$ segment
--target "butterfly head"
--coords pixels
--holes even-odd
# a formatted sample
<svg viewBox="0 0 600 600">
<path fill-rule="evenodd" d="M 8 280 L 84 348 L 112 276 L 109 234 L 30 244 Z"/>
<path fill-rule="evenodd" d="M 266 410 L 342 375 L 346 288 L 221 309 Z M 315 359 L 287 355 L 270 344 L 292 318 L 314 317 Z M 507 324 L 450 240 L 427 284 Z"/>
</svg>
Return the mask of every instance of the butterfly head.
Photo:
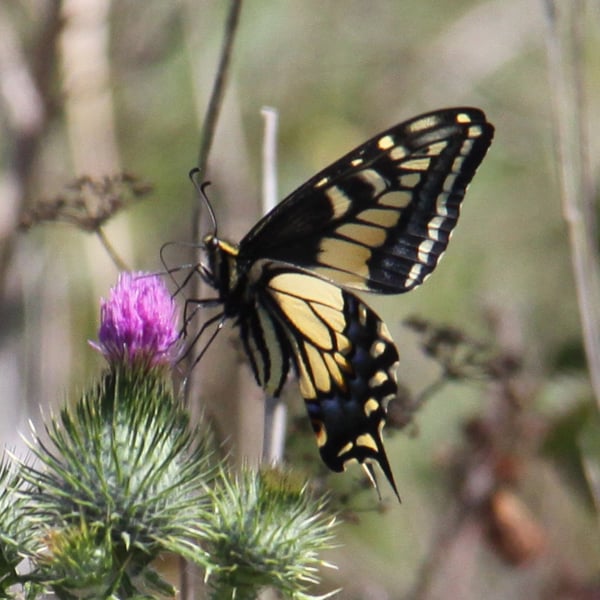
<svg viewBox="0 0 600 600">
<path fill-rule="evenodd" d="M 207 266 L 202 271 L 202 276 L 206 283 L 218 291 L 222 298 L 227 297 L 235 286 L 238 271 L 236 262 L 239 251 L 237 246 L 218 238 L 215 234 L 212 233 L 205 236 L 202 245 L 207 257 Z"/>
</svg>

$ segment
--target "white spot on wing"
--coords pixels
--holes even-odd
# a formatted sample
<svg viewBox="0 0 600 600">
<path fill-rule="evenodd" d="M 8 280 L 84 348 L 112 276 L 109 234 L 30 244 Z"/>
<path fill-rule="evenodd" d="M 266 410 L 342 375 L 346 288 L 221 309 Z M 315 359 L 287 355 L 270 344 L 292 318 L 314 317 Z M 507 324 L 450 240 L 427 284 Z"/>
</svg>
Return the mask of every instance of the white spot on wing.
<svg viewBox="0 0 600 600">
<path fill-rule="evenodd" d="M 435 216 L 428 222 L 427 226 L 429 237 L 435 241 L 441 241 L 440 238 L 439 231 L 444 223 L 446 219 L 441 216 Z"/>
<path fill-rule="evenodd" d="M 422 265 L 416 262 L 412 267 L 407 277 L 406 284 L 410 285 L 417 282 L 421 273 L 423 269 Z"/>
<path fill-rule="evenodd" d="M 419 262 L 427 264 L 429 256 L 434 246 L 434 241 L 429 239 L 421 242 L 418 247 L 418 258 Z"/>
<path fill-rule="evenodd" d="M 377 144 L 380 149 L 383 150 L 388 150 L 393 147 L 394 147 L 395 144 L 393 139 L 390 135 L 386 135 L 379 139 Z"/>
<path fill-rule="evenodd" d="M 394 161 L 398 161 L 405 158 L 409 153 L 407 149 L 405 147 L 401 146 L 396 146 L 391 150 L 389 155 L 392 160 Z"/>
<path fill-rule="evenodd" d="M 443 192 L 437 197 L 436 202 L 436 213 L 441 216 L 448 217 L 448 206 L 447 208 L 448 193 Z"/>
<path fill-rule="evenodd" d="M 469 127 L 469 129 L 468 134 L 470 138 L 477 138 L 481 136 L 482 134 L 482 130 L 481 126 L 477 125 Z"/>
<path fill-rule="evenodd" d="M 444 192 L 449 193 L 452 189 L 457 178 L 458 174 L 459 173 L 451 173 L 446 176 L 446 177 L 443 184 L 443 188 L 442 188 Z"/>
</svg>

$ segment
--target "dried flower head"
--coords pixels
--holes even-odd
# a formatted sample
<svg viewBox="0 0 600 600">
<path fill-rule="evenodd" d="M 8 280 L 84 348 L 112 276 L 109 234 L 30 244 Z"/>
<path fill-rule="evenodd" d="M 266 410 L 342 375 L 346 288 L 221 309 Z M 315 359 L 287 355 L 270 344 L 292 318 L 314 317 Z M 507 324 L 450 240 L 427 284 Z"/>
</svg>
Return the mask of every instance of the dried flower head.
<svg viewBox="0 0 600 600">
<path fill-rule="evenodd" d="M 176 360 L 179 349 L 179 332 L 177 307 L 162 280 L 154 275 L 138 272 L 125 272 L 120 274 L 117 284 L 110 290 L 109 299 L 101 299 L 101 322 L 97 343 L 91 342 L 91 345 L 102 353 L 111 365 L 140 366 L 170 365 Z"/>
<path fill-rule="evenodd" d="M 134 175 L 129 173 L 123 173 L 115 175 L 96 178 L 85 176 L 81 177 L 65 186 L 61 192 L 52 198 L 39 200 L 28 210 L 24 213 L 21 219 L 20 228 L 27 230 L 36 225 L 47 222 L 62 222 L 72 224 L 85 231 L 94 232 L 99 230 L 112 216 L 148 195 L 152 190 L 151 186 Z"/>
</svg>

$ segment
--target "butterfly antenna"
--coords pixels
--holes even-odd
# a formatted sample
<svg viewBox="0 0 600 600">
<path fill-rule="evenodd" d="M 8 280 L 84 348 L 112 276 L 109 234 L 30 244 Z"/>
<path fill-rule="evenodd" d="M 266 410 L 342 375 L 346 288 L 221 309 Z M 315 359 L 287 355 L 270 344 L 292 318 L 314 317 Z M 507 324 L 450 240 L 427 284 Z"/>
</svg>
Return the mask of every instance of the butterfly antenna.
<svg viewBox="0 0 600 600">
<path fill-rule="evenodd" d="M 211 181 L 206 181 L 199 183 L 200 170 L 196 167 L 189 172 L 189 177 L 198 193 L 204 201 L 209 213 L 213 227 L 213 237 L 217 238 L 217 223 L 215 214 L 212 206 L 208 198 L 205 190 L 210 185 Z"/>
</svg>

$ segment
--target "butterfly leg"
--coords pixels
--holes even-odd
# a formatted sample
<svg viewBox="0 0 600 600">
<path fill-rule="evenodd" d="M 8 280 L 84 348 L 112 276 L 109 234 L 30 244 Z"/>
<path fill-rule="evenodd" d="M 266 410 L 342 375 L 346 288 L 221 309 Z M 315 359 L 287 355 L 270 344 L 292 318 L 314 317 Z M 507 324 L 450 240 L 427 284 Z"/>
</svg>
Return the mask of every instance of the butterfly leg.
<svg viewBox="0 0 600 600">
<path fill-rule="evenodd" d="M 204 299 L 186 299 L 184 306 L 183 317 L 183 325 L 181 333 L 181 337 L 186 337 L 189 324 L 190 324 L 195 317 L 198 311 L 199 311 L 203 308 L 208 308 L 220 305 L 223 302 L 217 298 L 208 298 Z M 219 316 L 223 316 L 221 312 Z M 194 307 L 191 310 L 190 307 Z"/>
</svg>

